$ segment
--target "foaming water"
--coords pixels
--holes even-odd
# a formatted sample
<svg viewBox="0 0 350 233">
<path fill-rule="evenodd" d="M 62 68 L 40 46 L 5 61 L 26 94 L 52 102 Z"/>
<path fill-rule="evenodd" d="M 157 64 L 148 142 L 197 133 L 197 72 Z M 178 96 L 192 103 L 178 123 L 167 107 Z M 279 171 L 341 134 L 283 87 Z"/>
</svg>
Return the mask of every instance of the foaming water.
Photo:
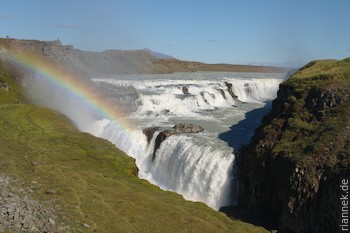
<svg viewBox="0 0 350 233">
<path fill-rule="evenodd" d="M 231 149 L 222 141 L 214 140 L 206 133 L 201 133 L 197 135 L 173 135 L 165 140 L 157 151 L 155 159 L 152 158 L 154 143 L 157 133 L 157 131 L 149 144 L 146 137 L 141 130 L 132 132 L 134 140 L 130 141 L 126 141 L 123 132 L 116 129 L 114 123 L 106 119 L 94 122 L 89 131 L 96 136 L 104 138 L 112 142 L 119 148 L 136 159 L 136 164 L 139 169 L 139 177 L 147 180 L 165 190 L 169 190 L 174 191 L 183 195 L 185 199 L 203 202 L 214 209 L 218 209 L 224 205 L 235 204 L 230 196 L 231 188 L 234 177 L 232 177 L 234 156 Z M 221 146 L 217 145 L 221 142 Z"/>
<path fill-rule="evenodd" d="M 129 155 L 135 158 L 139 171 L 139 177 L 147 180 L 165 190 L 171 190 L 183 195 L 185 199 L 203 202 L 214 209 L 218 209 L 222 206 L 235 204 L 235 193 L 237 192 L 235 172 L 235 163 L 234 148 L 230 147 L 227 142 L 219 139 L 219 134 L 229 132 L 231 126 L 244 119 L 246 113 L 258 108 L 262 108 L 266 102 L 275 98 L 279 84 L 283 79 L 283 74 L 224 73 L 223 73 L 182 73 L 163 75 L 132 75 L 109 78 L 97 78 L 93 80 L 97 83 L 108 83 L 115 86 L 134 87 L 138 93 L 138 98 L 132 103 L 134 110 L 128 117 L 132 118 L 137 122 L 139 129 L 131 132 L 132 137 L 127 137 L 119 130 L 114 122 L 106 119 L 95 121 L 86 131 L 110 141 Z M 171 127 L 178 123 L 190 123 L 202 126 L 206 130 L 196 134 L 182 134 L 170 136 L 162 142 L 153 159 L 154 145 L 157 136 L 161 130 L 155 132 L 149 143 L 141 130 L 147 127 L 156 126 L 167 128 Z M 254 119 L 239 143 L 247 143 L 254 129 L 258 123 Z"/>
<path fill-rule="evenodd" d="M 153 174 L 161 174 L 161 176 L 157 177 L 157 181 L 161 186 L 183 194 L 186 199 L 194 200 L 203 202 L 212 207 L 217 209 L 224 205 L 233 204 L 229 194 L 230 193 L 233 180 L 232 173 L 234 156 L 230 150 L 223 145 L 219 146 L 215 141 L 211 140 L 209 136 L 205 134 L 195 136 L 185 135 L 179 135 L 171 137 L 164 141 L 158 151 L 153 165 L 149 171 Z"/>
</svg>

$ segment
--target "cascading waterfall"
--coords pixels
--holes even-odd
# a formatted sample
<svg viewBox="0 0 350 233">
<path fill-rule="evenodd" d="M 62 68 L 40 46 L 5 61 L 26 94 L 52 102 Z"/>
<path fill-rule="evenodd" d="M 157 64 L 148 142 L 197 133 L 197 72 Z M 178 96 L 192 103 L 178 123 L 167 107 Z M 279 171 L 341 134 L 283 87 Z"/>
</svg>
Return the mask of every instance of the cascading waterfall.
<svg viewBox="0 0 350 233">
<path fill-rule="evenodd" d="M 162 143 L 156 154 L 153 166 L 150 167 L 151 174 L 160 174 L 156 178 L 161 187 L 180 193 L 187 199 L 204 202 L 218 210 L 221 206 L 233 204 L 228 194 L 232 183 L 232 178 L 231 176 L 234 157 L 231 151 L 224 148 L 223 145 L 220 150 L 214 141 L 209 141 L 209 138 L 204 135 L 189 136 L 188 134 L 170 137 Z"/>
<path fill-rule="evenodd" d="M 11 57 L 15 62 L 28 68 L 33 71 L 34 79 L 27 84 L 28 94 L 34 102 L 53 108 L 67 115 L 81 130 L 109 140 L 128 154 L 136 159 L 136 163 L 139 169 L 139 176 L 165 189 L 176 191 L 189 200 L 201 201 L 216 209 L 224 205 L 234 204 L 234 199 L 230 194 L 236 192 L 234 171 L 234 148 L 227 145 L 240 146 L 237 142 L 246 143 L 252 130 L 257 126 L 256 119 L 252 119 L 251 112 L 245 120 L 245 114 L 250 111 L 264 106 L 264 101 L 274 98 L 278 89 L 278 85 L 282 80 L 283 74 L 224 73 L 183 73 L 167 75 L 149 75 L 121 76 L 110 79 L 95 79 L 96 86 L 75 78 L 58 67 L 36 56 L 14 53 Z M 187 131 L 177 132 L 173 130 L 171 135 L 160 143 L 157 135 L 165 135 L 163 130 L 171 128 L 177 123 L 196 124 L 201 126 L 206 130 L 191 134 Z M 157 126 L 158 132 L 154 133 L 149 143 L 150 135 L 145 135 L 141 129 L 151 126 Z M 243 140 L 237 140 L 237 134 L 233 138 L 231 133 L 244 135 Z M 237 124 L 242 120 L 245 124 Z M 239 125 L 245 126 L 240 129 Z"/>
<path fill-rule="evenodd" d="M 134 141 L 126 141 L 123 133 L 119 131 L 111 121 L 105 119 L 94 122 L 87 131 L 99 137 L 105 138 L 136 159 L 140 178 L 146 179 L 164 189 L 174 191 L 183 195 L 185 199 L 203 202 L 214 209 L 218 209 L 222 206 L 235 204 L 232 195 L 235 191 L 233 186 L 235 182 L 234 171 L 234 148 L 229 147 L 227 143 L 219 139 L 219 134 L 230 130 L 229 127 L 244 119 L 246 112 L 264 106 L 264 102 L 275 98 L 279 84 L 282 80 L 283 74 L 252 74 L 230 73 L 197 73 L 193 74 L 181 73 L 169 75 L 152 75 L 120 76 L 113 79 L 93 79 L 97 83 L 103 82 L 118 86 L 133 86 L 138 92 L 138 98 L 134 104 L 134 112 L 129 116 L 138 122 L 140 129 L 132 132 Z M 204 128 L 204 132 L 193 134 L 182 134 L 172 135 L 163 141 L 153 157 L 155 139 L 161 130 L 169 128 L 178 123 L 192 123 L 200 125 Z M 151 126 L 161 127 L 153 135 L 149 143 L 141 130 Z"/>
</svg>

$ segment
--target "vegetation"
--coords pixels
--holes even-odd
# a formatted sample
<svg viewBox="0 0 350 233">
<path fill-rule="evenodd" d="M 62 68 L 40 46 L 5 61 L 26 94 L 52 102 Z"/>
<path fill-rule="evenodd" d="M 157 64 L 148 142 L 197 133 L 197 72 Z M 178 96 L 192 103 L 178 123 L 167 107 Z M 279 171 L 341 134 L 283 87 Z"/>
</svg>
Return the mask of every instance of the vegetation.
<svg viewBox="0 0 350 233">
<path fill-rule="evenodd" d="M 323 60 L 313 61 L 307 64 L 298 71 L 289 79 L 284 84 L 291 85 L 299 91 L 306 92 L 312 88 L 323 88 L 325 87 L 330 88 L 335 87 L 339 87 L 343 85 L 349 85 L 350 80 L 350 57 L 340 61 L 336 60 Z"/>
<path fill-rule="evenodd" d="M 11 69 L 0 60 L 0 104 L 12 103 L 19 102 L 23 102 L 25 98 L 23 94 L 22 87 L 16 82 L 15 77 L 10 77 L 14 75 L 14 73 L 12 73 Z"/>
<path fill-rule="evenodd" d="M 284 114 L 288 114 L 288 120 L 280 140 L 273 150 L 275 154 L 283 154 L 297 160 L 304 157 L 319 153 L 324 150 L 330 139 L 334 139 L 346 133 L 347 128 L 350 121 L 350 104 L 348 98 L 350 86 L 350 57 L 341 61 L 333 60 L 329 60 L 313 61 L 307 64 L 281 85 L 293 90 L 292 95 L 288 97 L 286 109 L 289 109 Z M 334 146 L 338 143 L 334 141 Z M 335 156 L 336 153 L 331 153 Z M 332 154 L 326 153 L 330 156 Z"/>
<path fill-rule="evenodd" d="M 277 98 L 273 102 L 272 109 L 268 115 L 263 119 L 262 126 L 258 128 L 249 145 L 242 148 L 240 156 L 237 158 L 240 187 L 240 195 L 241 203 L 246 204 L 248 211 L 258 215 L 260 219 L 266 218 L 266 225 L 272 224 L 274 229 L 283 232 L 336 232 L 339 225 L 339 180 L 350 175 L 350 63 L 350 58 L 341 61 L 333 60 L 313 61 L 302 68 L 280 85 Z"/>
<path fill-rule="evenodd" d="M 0 63 L 0 83 L 10 88 L 0 88 L 0 175 L 6 174 L 22 181 L 32 192 L 28 195 L 42 203 L 49 203 L 56 211 L 56 217 L 55 221 L 59 231 L 59 226 L 69 226 L 69 231 L 74 232 L 185 232 L 267 232 L 266 230 L 238 221 L 231 220 L 222 213 L 214 211 L 203 204 L 185 201 L 181 196 L 171 192 L 165 192 L 143 180 L 139 179 L 135 174 L 137 169 L 133 160 L 108 142 L 76 130 L 65 116 L 48 109 L 24 103 L 21 87 L 16 83 L 7 65 Z M 82 226 L 86 222 L 90 227 Z"/>
</svg>

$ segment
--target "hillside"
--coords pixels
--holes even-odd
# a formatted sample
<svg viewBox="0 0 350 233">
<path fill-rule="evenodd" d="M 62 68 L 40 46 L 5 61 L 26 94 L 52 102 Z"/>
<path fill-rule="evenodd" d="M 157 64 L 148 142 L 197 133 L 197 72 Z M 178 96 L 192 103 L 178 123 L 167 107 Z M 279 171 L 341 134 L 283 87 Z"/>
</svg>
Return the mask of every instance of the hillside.
<svg viewBox="0 0 350 233">
<path fill-rule="evenodd" d="M 195 203 L 186 201 L 178 194 L 163 191 L 136 176 L 137 169 L 133 160 L 122 152 L 106 141 L 78 131 L 66 117 L 54 111 L 26 103 L 22 88 L 17 81 L 26 79 L 25 72 L 10 64 L 6 60 L 0 59 L 0 210 L 0 231 L 20 232 L 24 231 L 37 232 L 150 232 L 231 232 L 268 232 L 263 229 L 243 222 L 230 220 L 222 213 L 213 210 L 201 203 Z"/>
<path fill-rule="evenodd" d="M 279 232 L 325 232 L 337 232 L 341 217 L 340 213 L 339 200 L 341 196 L 340 183 L 343 178 L 350 178 L 350 57 L 341 61 L 329 60 L 313 61 L 306 65 L 280 85 L 277 98 L 273 102 L 272 110 L 263 120 L 262 126 L 257 130 L 249 145 L 243 148 L 238 159 L 238 166 L 240 174 L 240 192 L 241 202 L 246 204 L 250 212 L 258 216 L 267 216 L 268 221 L 274 223 Z"/>
<path fill-rule="evenodd" d="M 51 59 L 68 71 L 75 74 L 76 76 L 87 77 L 106 76 L 120 74 L 154 74 L 180 72 L 211 71 L 240 72 L 285 72 L 289 69 L 284 68 L 263 66 L 233 65 L 225 64 L 207 64 L 198 62 L 184 61 L 162 55 L 147 49 L 141 50 L 108 50 L 101 52 L 94 52 L 84 51 L 76 49 L 71 45 L 63 46 L 60 41 L 17 40 L 17 39 L 0 38 L 0 52 L 7 48 L 19 51 L 28 51 L 40 54 Z"/>
</svg>

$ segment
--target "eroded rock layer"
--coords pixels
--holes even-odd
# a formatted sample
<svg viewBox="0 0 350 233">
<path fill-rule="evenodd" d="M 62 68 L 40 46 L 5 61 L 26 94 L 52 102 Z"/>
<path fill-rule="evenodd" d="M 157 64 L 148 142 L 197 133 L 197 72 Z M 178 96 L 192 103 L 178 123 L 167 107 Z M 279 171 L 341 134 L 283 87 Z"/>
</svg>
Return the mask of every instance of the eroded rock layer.
<svg viewBox="0 0 350 233">
<path fill-rule="evenodd" d="M 340 217 L 339 204 L 340 191 L 339 186 L 342 178 L 350 176 L 349 168 L 350 160 L 350 58 L 340 61 L 332 60 L 311 62 L 302 68 L 281 85 L 271 111 L 263 120 L 262 126 L 258 128 L 250 144 L 243 148 L 238 159 L 238 163 L 240 178 L 240 202 L 246 204 L 250 212 L 258 213 L 262 216 L 269 216 L 271 222 L 274 222 L 278 232 L 337 232 Z"/>
</svg>

